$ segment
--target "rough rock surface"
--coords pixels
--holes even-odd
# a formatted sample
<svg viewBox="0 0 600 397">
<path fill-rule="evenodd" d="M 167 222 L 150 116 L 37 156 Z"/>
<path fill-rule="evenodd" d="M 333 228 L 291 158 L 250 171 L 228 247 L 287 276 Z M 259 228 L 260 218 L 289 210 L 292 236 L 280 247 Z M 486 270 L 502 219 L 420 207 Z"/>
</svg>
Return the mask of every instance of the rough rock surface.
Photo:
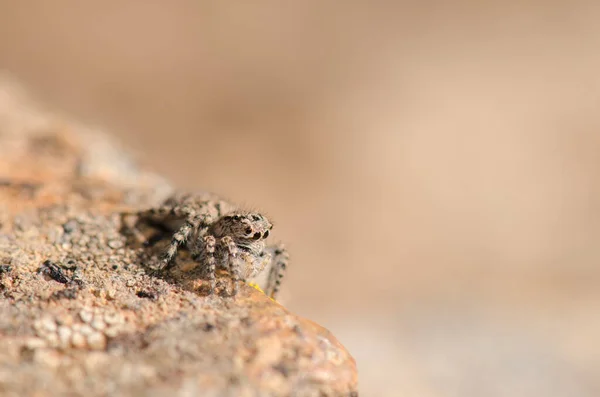
<svg viewBox="0 0 600 397">
<path fill-rule="evenodd" d="M 0 396 L 126 395 L 237 396 L 355 396 L 357 377 L 354 359 L 326 329 L 293 314 L 252 287 L 244 285 L 236 298 L 218 295 L 208 296 L 197 287 L 203 282 L 181 272 L 168 279 L 153 276 L 148 266 L 156 254 L 132 242 L 125 231 L 123 213 L 156 204 L 170 192 L 170 186 L 157 176 L 137 169 L 120 150 L 103 135 L 51 113 L 40 110 L 5 79 L 0 81 Z"/>
</svg>

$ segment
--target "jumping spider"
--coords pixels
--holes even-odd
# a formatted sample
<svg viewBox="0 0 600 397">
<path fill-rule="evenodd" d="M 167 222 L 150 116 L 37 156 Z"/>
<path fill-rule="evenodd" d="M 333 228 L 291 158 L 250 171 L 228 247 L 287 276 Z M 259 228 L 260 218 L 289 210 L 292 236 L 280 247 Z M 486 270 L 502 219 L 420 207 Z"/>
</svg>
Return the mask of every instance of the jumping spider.
<svg viewBox="0 0 600 397">
<path fill-rule="evenodd" d="M 268 278 L 265 293 L 274 299 L 278 292 L 288 261 L 288 253 L 282 245 L 267 246 L 265 242 L 273 226 L 267 218 L 260 213 L 240 210 L 228 202 L 208 193 L 199 194 L 176 194 L 168 198 L 160 207 L 147 210 L 138 214 L 140 220 L 145 220 L 160 226 L 173 234 L 171 240 L 162 257 L 162 270 L 168 270 L 174 266 L 174 261 L 181 246 L 188 247 L 193 260 L 199 262 L 206 272 L 210 285 L 210 292 L 214 292 L 216 285 L 216 268 L 222 268 L 228 271 L 233 282 L 232 295 L 237 294 L 238 282 L 254 277 L 270 265 L 271 269 Z"/>
</svg>

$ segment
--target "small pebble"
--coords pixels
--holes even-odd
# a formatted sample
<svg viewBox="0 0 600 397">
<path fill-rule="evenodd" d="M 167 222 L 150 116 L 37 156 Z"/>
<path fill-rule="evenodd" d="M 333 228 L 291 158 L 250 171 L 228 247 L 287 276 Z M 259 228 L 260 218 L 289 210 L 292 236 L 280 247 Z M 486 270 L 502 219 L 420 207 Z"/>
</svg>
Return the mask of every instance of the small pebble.
<svg viewBox="0 0 600 397">
<path fill-rule="evenodd" d="M 109 289 L 106 291 L 106 295 L 107 299 L 114 300 L 116 296 L 116 291 L 113 289 Z"/>
<path fill-rule="evenodd" d="M 118 326 L 113 326 L 104 330 L 104 335 L 106 335 L 106 337 L 113 338 L 117 336 L 120 332 L 120 330 Z"/>
<path fill-rule="evenodd" d="M 51 333 L 47 335 L 46 334 L 45 338 L 48 343 L 49 346 L 53 347 L 57 347 L 59 344 L 59 339 L 57 334 L 55 333 Z"/>
<path fill-rule="evenodd" d="M 50 333 L 56 331 L 57 327 L 56 323 L 52 318 L 46 317 L 41 319 L 34 324 L 34 326 L 38 332 L 45 333 Z"/>
<path fill-rule="evenodd" d="M 85 310 L 83 310 L 79 312 L 79 315 L 81 319 L 84 323 L 89 323 L 91 322 L 93 318 L 93 314 L 89 311 Z"/>
<path fill-rule="evenodd" d="M 69 327 L 65 326 L 59 326 L 57 334 L 58 332 L 59 343 L 61 347 L 65 348 L 69 346 L 71 339 L 72 334 L 72 330 Z"/>
<path fill-rule="evenodd" d="M 83 324 L 80 329 L 79 331 L 82 335 L 87 336 L 88 336 L 94 333 L 94 331 L 90 325 L 84 324 Z"/>
<path fill-rule="evenodd" d="M 82 334 L 78 333 L 73 333 L 71 340 L 73 347 L 78 348 L 82 348 L 86 346 L 86 339 Z"/>
<path fill-rule="evenodd" d="M 91 323 L 92 328 L 93 328 L 96 330 L 101 331 L 105 329 L 106 328 L 106 324 L 102 318 L 98 316 L 95 316 Z"/>
<path fill-rule="evenodd" d="M 97 350 L 104 349 L 106 345 L 106 340 L 104 335 L 98 332 L 94 332 L 87 337 L 87 343 L 90 348 Z"/>
<path fill-rule="evenodd" d="M 51 319 L 47 318 L 43 320 L 42 319 L 41 327 L 43 330 L 49 332 L 49 333 L 54 332 L 55 332 L 57 327 L 56 323 Z"/>
</svg>

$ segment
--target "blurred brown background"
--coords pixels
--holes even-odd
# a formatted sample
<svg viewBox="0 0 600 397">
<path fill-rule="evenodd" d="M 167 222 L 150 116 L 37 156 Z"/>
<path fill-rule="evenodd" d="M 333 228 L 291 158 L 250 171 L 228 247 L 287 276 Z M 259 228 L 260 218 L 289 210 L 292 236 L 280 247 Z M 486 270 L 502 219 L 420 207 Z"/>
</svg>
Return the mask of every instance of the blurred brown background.
<svg viewBox="0 0 600 397">
<path fill-rule="evenodd" d="M 330 328 L 357 358 L 363 396 L 600 396 L 600 156 L 600 3 L 564 1 L 448 2 L 325 1 L 213 2 L 208 1 L 82 2 L 77 1 L 27 2 L 0 0 L 0 65 L 35 91 L 47 104 L 118 135 L 143 162 L 186 188 L 207 189 L 266 211 L 276 222 L 276 238 L 286 242 L 294 258 L 284 297 L 289 308 Z"/>
</svg>

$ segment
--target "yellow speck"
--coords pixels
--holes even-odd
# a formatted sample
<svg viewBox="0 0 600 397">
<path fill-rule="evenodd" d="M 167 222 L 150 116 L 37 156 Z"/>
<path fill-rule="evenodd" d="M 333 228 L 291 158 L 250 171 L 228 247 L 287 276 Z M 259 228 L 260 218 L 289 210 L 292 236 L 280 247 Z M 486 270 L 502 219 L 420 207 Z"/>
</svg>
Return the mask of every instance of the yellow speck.
<svg viewBox="0 0 600 397">
<path fill-rule="evenodd" d="M 263 294 L 265 293 L 262 289 L 257 283 L 253 282 L 249 282 L 248 285 L 263 293 Z M 276 301 L 272 298 L 269 298 L 274 301 Z"/>
<path fill-rule="evenodd" d="M 248 285 L 254 288 L 263 293 L 264 293 L 264 292 L 258 284 L 254 282 L 249 282 Z"/>
</svg>

